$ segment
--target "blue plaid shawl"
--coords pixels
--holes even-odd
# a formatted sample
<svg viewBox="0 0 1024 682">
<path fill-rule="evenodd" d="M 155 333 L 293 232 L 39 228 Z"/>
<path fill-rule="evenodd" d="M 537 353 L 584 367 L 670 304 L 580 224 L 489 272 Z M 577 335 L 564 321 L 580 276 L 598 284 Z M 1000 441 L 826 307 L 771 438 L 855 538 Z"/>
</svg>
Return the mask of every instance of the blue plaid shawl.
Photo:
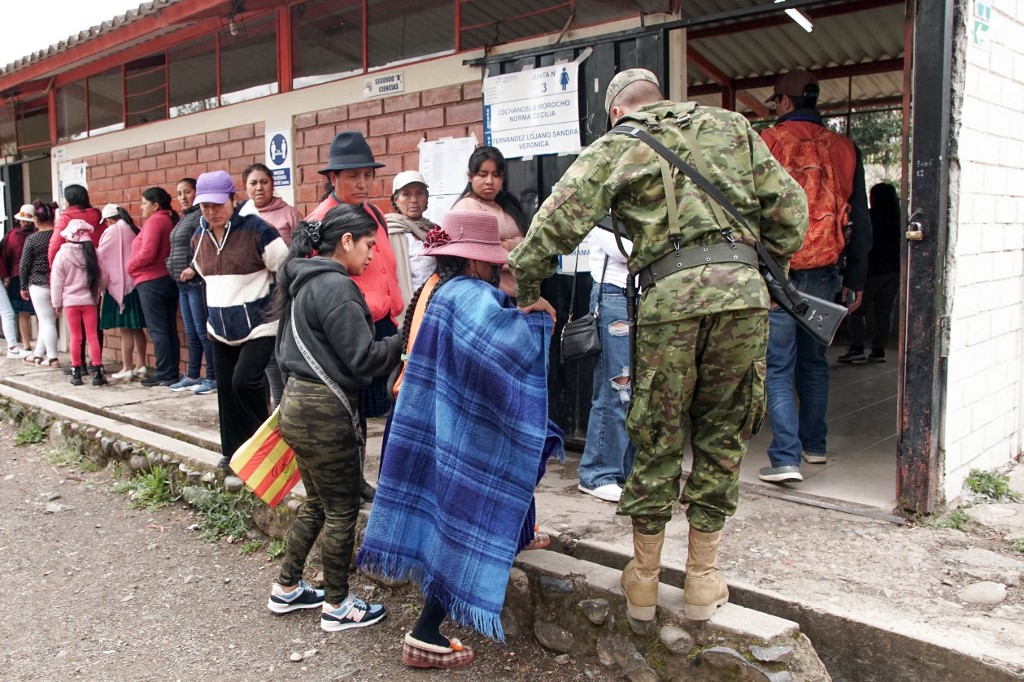
<svg viewBox="0 0 1024 682">
<path fill-rule="evenodd" d="M 551 324 L 547 314 L 521 315 L 507 295 L 483 281 L 458 277 L 438 288 L 427 309 L 413 347 L 393 416 L 377 490 L 357 564 L 366 571 L 396 579 L 411 579 L 419 584 L 426 597 L 439 599 L 453 620 L 503 642 L 500 616 L 507 582 L 546 454 L 561 447 L 560 434 L 548 435 L 546 370 Z"/>
</svg>

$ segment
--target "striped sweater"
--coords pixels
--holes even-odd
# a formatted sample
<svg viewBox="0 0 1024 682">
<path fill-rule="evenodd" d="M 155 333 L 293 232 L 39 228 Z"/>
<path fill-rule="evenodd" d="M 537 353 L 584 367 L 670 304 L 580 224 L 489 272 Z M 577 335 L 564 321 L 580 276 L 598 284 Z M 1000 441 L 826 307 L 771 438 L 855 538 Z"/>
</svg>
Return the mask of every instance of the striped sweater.
<svg viewBox="0 0 1024 682">
<path fill-rule="evenodd" d="M 235 213 L 225 231 L 223 243 L 219 244 L 208 227 L 206 220 L 202 219 L 192 238 L 193 266 L 205 280 L 208 314 L 207 330 L 212 337 L 225 344 L 238 345 L 255 338 L 276 336 L 277 319 L 268 319 L 274 285 L 274 274 L 287 255 L 288 250 L 278 232 L 257 215 Z"/>
</svg>

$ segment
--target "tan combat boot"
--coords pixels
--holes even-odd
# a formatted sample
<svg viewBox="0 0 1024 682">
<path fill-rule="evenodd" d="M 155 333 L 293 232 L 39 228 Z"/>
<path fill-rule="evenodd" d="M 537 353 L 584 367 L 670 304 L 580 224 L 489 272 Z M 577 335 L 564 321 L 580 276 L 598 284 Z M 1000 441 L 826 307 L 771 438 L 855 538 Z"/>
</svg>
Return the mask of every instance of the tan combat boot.
<svg viewBox="0 0 1024 682">
<path fill-rule="evenodd" d="M 686 576 L 684 586 L 684 596 L 685 616 L 692 620 L 708 620 L 713 616 L 717 607 L 728 602 L 729 593 L 726 582 L 715 568 L 717 560 L 717 551 L 722 532 L 707 533 L 699 531 L 691 526 L 689 530 L 688 556 L 686 563 Z"/>
<path fill-rule="evenodd" d="M 627 602 L 627 612 L 630 617 L 639 621 L 652 621 L 655 616 L 660 570 L 660 558 L 665 535 L 664 530 L 656 535 L 645 535 L 633 529 L 634 557 L 623 570 L 620 583 Z"/>
</svg>

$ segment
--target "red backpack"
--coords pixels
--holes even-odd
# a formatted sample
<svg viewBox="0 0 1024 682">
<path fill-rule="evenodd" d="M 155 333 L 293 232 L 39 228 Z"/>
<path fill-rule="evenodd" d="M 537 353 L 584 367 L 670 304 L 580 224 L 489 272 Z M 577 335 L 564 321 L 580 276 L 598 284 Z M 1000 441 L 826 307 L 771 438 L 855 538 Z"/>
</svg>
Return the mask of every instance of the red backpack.
<svg viewBox="0 0 1024 682">
<path fill-rule="evenodd" d="M 792 258 L 790 265 L 794 270 L 804 270 L 833 265 L 838 262 L 846 244 L 846 235 L 844 231 L 849 221 L 851 207 L 848 201 L 849 192 L 844 192 L 837 162 L 841 155 L 833 153 L 833 146 L 841 141 L 848 142 L 847 138 L 841 136 L 824 127 L 818 127 L 809 139 L 800 137 L 783 125 L 778 125 L 762 132 L 768 142 L 774 155 L 804 190 L 807 196 L 809 215 L 808 228 L 801 248 Z"/>
</svg>

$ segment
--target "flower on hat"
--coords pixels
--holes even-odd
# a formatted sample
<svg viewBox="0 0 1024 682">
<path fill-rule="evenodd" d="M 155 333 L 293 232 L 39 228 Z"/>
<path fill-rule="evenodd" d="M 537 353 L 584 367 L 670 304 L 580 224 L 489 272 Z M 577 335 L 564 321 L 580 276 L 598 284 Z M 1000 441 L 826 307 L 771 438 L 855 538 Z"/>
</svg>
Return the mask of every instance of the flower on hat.
<svg viewBox="0 0 1024 682">
<path fill-rule="evenodd" d="M 94 230 L 93 226 L 84 220 L 78 219 L 72 219 L 60 234 L 66 241 L 70 242 L 91 241 L 91 234 Z"/>
<path fill-rule="evenodd" d="M 423 240 L 424 249 L 444 245 L 449 243 L 451 239 L 447 232 L 440 227 L 433 227 L 426 235 Z"/>
</svg>

